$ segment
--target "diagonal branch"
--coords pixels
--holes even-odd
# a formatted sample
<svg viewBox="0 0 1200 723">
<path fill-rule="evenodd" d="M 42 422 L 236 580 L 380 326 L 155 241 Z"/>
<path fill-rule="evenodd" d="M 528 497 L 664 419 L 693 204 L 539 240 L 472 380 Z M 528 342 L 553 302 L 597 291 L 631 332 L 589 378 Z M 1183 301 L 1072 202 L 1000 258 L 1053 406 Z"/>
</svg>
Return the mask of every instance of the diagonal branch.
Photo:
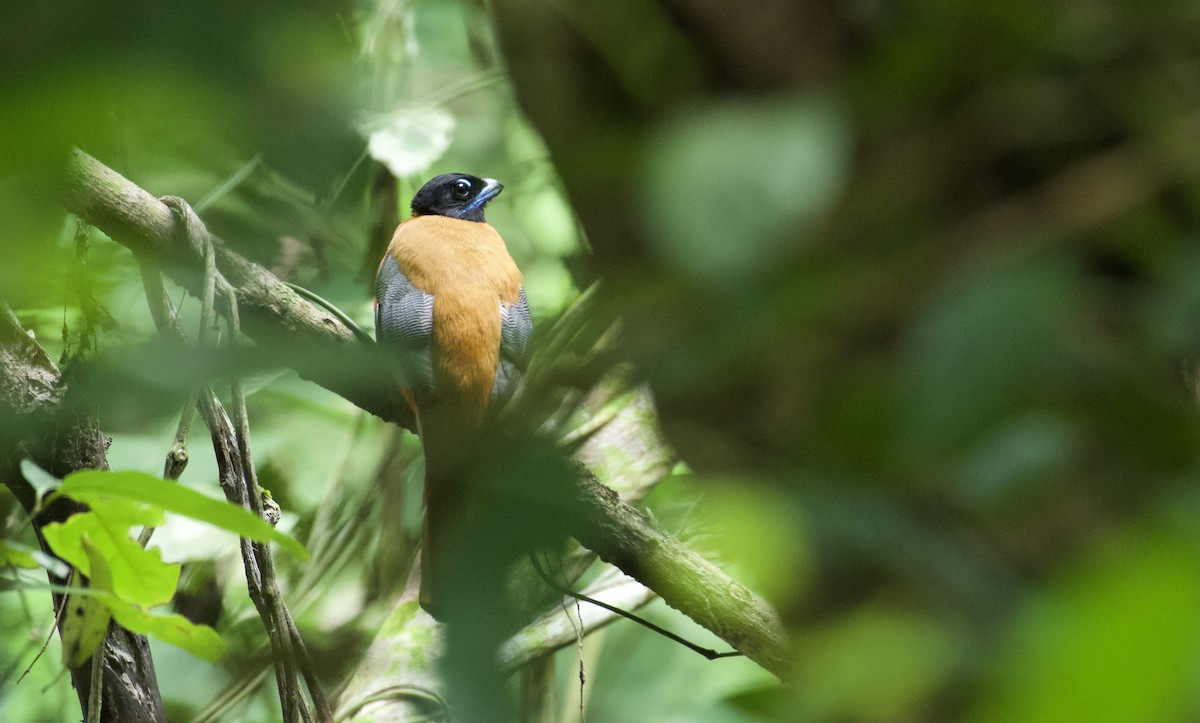
<svg viewBox="0 0 1200 723">
<path fill-rule="evenodd" d="M 790 656 L 780 622 L 773 608 L 756 594 L 669 534 L 657 528 L 639 511 L 619 499 L 617 493 L 606 487 L 591 473 L 579 476 L 575 494 L 578 505 L 571 521 L 572 535 L 600 557 L 653 590 L 670 606 L 680 611 L 765 669 L 782 678 L 788 669 Z"/>
<path fill-rule="evenodd" d="M 782 628 L 773 610 L 765 601 L 667 533 L 661 531 L 592 476 L 579 479 L 568 524 L 571 536 L 656 592 L 666 602 L 716 634 L 776 676 L 785 677 L 790 656 Z M 219 270 L 234 287 L 245 319 L 244 330 L 281 366 L 294 367 L 298 373 L 384 419 L 409 426 L 405 408 L 387 368 L 371 346 L 360 341 L 335 318 L 301 298 L 271 274 L 215 240 Z M 73 150 L 66 171 L 65 206 L 134 251 L 153 256 L 167 273 L 192 291 L 199 290 L 200 259 L 194 250 L 177 240 L 179 231 L 172 212 L 154 197 L 87 154 Z"/>
<path fill-rule="evenodd" d="M 243 257 L 216 240 L 217 265 L 225 279 L 235 288 L 245 332 L 259 343 L 259 351 L 280 367 L 294 368 L 300 376 L 335 392 L 366 411 L 407 428 L 413 428 L 410 411 L 393 383 L 376 383 L 389 378 L 386 366 L 372 347 L 361 344 L 352 331 L 326 311 L 305 300 L 267 270 Z M 167 205 L 84 152 L 73 149 L 69 159 L 63 198 L 66 208 L 143 257 L 158 263 L 162 270 L 198 298 L 202 292 L 204 268 L 202 252 L 189 246 L 181 223 Z"/>
</svg>

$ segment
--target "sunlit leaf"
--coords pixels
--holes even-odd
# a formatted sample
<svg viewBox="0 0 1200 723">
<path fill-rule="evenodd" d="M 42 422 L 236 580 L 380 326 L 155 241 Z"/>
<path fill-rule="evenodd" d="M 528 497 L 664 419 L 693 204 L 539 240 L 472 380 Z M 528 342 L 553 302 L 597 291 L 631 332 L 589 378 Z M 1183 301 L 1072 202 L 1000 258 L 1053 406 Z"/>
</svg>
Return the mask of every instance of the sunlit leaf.
<svg viewBox="0 0 1200 723">
<path fill-rule="evenodd" d="M 73 515 L 64 522 L 47 524 L 43 529 L 43 535 L 54 552 L 87 575 L 92 576 L 91 559 L 84 545 L 85 536 L 107 562 L 106 568 L 111 575 L 113 592 L 120 597 L 147 607 L 168 602 L 175 593 L 181 565 L 163 563 L 158 549 L 144 549 L 129 536 L 132 525 L 156 525 L 162 522 L 162 512 L 127 500 L 112 500 L 96 499 L 91 511 Z"/>
<path fill-rule="evenodd" d="M 133 471 L 111 472 L 90 470 L 70 474 L 58 492 L 90 505 L 106 499 L 119 498 L 151 505 L 159 509 L 189 517 L 254 540 L 277 543 L 301 559 L 307 559 L 307 552 L 299 542 L 241 508 L 225 501 L 213 499 L 181 485 L 165 483 L 160 479 L 147 474 Z M 154 522 L 142 524 L 161 524 Z"/>
<path fill-rule="evenodd" d="M 577 222 L 570 207 L 562 195 L 554 186 L 547 185 L 538 189 L 527 197 L 523 197 L 517 211 L 523 225 L 536 245 L 543 253 L 553 256 L 567 256 L 576 250 L 578 239 Z"/>
<path fill-rule="evenodd" d="M 94 544 L 86 533 L 81 538 L 81 543 L 89 563 L 89 587 L 99 591 L 114 593 L 113 579 L 108 562 L 101 550 Z"/>
<path fill-rule="evenodd" d="M 88 556 L 93 573 L 90 581 L 93 588 L 110 594 L 89 598 L 93 603 L 105 606 L 119 625 L 133 632 L 152 635 L 163 641 L 182 648 L 202 659 L 210 661 L 216 660 L 224 651 L 224 642 L 216 632 L 208 626 L 194 624 L 179 614 L 157 615 L 142 609 L 119 597 L 115 593 L 104 556 L 84 535 L 82 543 Z"/>
<path fill-rule="evenodd" d="M 196 624 L 179 614 L 155 614 L 138 608 L 123 601 L 111 598 L 101 598 L 111 609 L 113 619 L 123 627 L 133 632 L 147 634 L 186 650 L 193 655 L 207 661 L 214 661 L 225 653 L 225 643 L 218 633 L 209 626 Z"/>
<path fill-rule="evenodd" d="M 705 491 L 701 512 L 704 523 L 701 528 L 712 532 L 712 544 L 716 546 L 719 559 L 736 564 L 737 578 L 777 604 L 803 590 L 813 566 L 798 509 L 769 486 L 746 479 L 706 479 L 702 481 Z"/>
</svg>

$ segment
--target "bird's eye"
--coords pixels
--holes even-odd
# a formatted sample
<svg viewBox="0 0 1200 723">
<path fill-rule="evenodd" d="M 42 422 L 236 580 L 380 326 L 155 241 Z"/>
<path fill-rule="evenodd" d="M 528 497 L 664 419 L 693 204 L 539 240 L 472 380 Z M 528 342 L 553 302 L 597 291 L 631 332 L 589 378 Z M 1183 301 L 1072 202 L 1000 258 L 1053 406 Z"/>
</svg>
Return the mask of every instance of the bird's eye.
<svg viewBox="0 0 1200 723">
<path fill-rule="evenodd" d="M 459 198 L 466 199 L 470 194 L 472 185 L 469 180 L 461 179 L 454 183 L 453 188 L 454 195 Z"/>
</svg>

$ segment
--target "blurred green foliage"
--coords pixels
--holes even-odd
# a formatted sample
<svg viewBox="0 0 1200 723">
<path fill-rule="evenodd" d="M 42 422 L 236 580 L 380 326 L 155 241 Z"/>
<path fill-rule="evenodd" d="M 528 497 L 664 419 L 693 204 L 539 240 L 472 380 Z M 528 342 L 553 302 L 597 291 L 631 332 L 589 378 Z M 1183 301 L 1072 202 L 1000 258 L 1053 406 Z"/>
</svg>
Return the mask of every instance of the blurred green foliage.
<svg viewBox="0 0 1200 723">
<path fill-rule="evenodd" d="M 36 3 L 0 19 L 0 109 L 0 294 L 55 356 L 84 346 L 92 296 L 119 325 L 96 333 L 99 351 L 133 349 L 154 336 L 132 257 L 94 231 L 82 256 L 52 186 L 67 147 L 77 144 L 151 191 L 200 201 L 204 222 L 239 251 L 333 301 L 369 328 L 369 274 L 408 197 L 427 175 L 455 169 L 501 178 L 507 189 L 488 211 L 524 271 L 539 329 L 595 278 L 603 279 L 601 317 L 623 319 L 615 350 L 653 387 L 666 434 L 687 463 L 649 502 L 657 517 L 777 603 L 796 646 L 796 675 L 785 689 L 747 660 L 710 661 L 624 624 L 585 639 L 587 721 L 1186 721 L 1200 716 L 1200 554 L 1195 362 L 1200 314 L 1200 157 L 1195 140 L 1200 130 L 1200 13 L 1194 3 L 1073 2 L 710 3 L 693 0 L 602 2 L 305 2 L 266 6 L 220 0 L 202 4 Z M 332 688 L 353 669 L 399 587 L 417 529 L 415 442 L 291 374 L 261 374 L 250 401 L 256 460 L 286 514 L 283 528 L 306 542 L 314 561 L 282 563 L 288 598 Z M 265 653 L 234 549 L 172 519 L 155 537 L 166 559 L 211 567 L 203 594 L 215 599 L 230 654 L 212 667 L 162 646 L 154 651 L 172 719 L 190 719 L 219 699 L 216 718 L 272 719 L 271 686 L 238 687 L 262 672 Z M 15 686 L 52 624 L 44 592 L 0 594 L 0 719 L 73 720 L 79 717 L 55 647 Z M 100 407 L 113 467 L 158 473 L 184 392 L 129 381 Z M 559 720 L 577 719 L 578 662 L 573 648 L 556 657 Z M 0 532 L 15 544 L 35 545 L 14 500 L 0 491 Z M 213 461 L 197 452 L 182 484 L 211 488 Z M 658 605 L 650 616 L 703 642 L 706 634 Z M 186 301 L 183 319 L 195 329 L 195 302 Z"/>
<path fill-rule="evenodd" d="M 1187 68 L 1200 40 L 1200 16 L 1190 4 L 984 2 L 800 3 L 772 0 L 748 6 L 690 1 L 562 4 L 508 2 L 497 14 L 518 97 L 547 142 L 595 251 L 591 267 L 606 280 L 609 312 L 623 319 L 623 352 L 652 384 L 668 436 L 694 471 L 686 487 L 726 511 L 705 510 L 704 524 L 738 536 L 713 535 L 718 554 L 752 580 L 774 561 L 792 566 L 761 586 L 780 606 L 794 634 L 798 658 L 795 690 L 733 698 L 766 720 L 1189 720 L 1197 716 L 1195 645 L 1163 646 L 1146 630 L 1188 638 L 1191 624 L 1158 611 L 1133 621 L 1140 601 L 1182 611 L 1184 593 L 1153 595 L 1149 578 L 1183 592 L 1200 582 L 1190 566 L 1105 553 L 1116 545 L 1195 557 L 1196 541 L 1195 252 L 1198 175 L 1195 150 L 1200 77 Z M 611 38 L 596 40 L 616 15 L 647 17 L 631 47 L 671 48 L 671 55 L 634 74 Z M 1096 618 L 1118 598 L 1131 619 Z M 1144 676 L 1125 665 L 1132 655 L 1157 672 Z M 760 549 L 757 534 L 775 535 L 779 549 Z M 794 519 L 789 531 L 774 531 L 781 513 Z M 1074 579 L 1069 595 L 1055 581 Z"/>
</svg>

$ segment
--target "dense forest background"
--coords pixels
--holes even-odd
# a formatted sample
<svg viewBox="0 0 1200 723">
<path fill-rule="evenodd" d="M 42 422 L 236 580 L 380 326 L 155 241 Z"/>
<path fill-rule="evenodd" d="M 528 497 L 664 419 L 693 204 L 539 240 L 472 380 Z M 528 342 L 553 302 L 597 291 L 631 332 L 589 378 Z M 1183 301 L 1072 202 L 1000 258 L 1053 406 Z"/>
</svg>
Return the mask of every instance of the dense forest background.
<svg viewBox="0 0 1200 723">
<path fill-rule="evenodd" d="M 60 189 L 70 147 L 78 147 L 153 194 L 184 197 L 229 248 L 333 303 L 370 331 L 371 275 L 414 190 L 434 173 L 459 170 L 500 179 L 507 188 L 487 211 L 523 271 L 542 353 L 538 414 L 607 383 L 636 418 L 658 430 L 644 455 L 617 448 L 601 465 L 612 476 L 638 477 L 654 522 L 772 603 L 792 644 L 786 682 L 744 657 L 712 661 L 623 620 L 510 677 L 506 699 L 529 720 L 566 721 L 1186 721 L 1200 717 L 1200 502 L 1195 355 L 1200 343 L 1200 8 L 1189 2 L 949 0 L 733 3 L 704 0 L 581 2 L 390 0 L 263 4 L 213 0 L 203 3 L 29 2 L 0 16 L 0 297 L 63 370 L 104 368 L 89 402 L 112 468 L 159 475 L 191 385 L 202 377 L 227 396 L 228 358 L 201 355 L 200 371 L 164 363 L 135 254 L 69 215 Z M 310 561 L 279 553 L 279 584 L 331 697 L 357 690 L 394 623 L 419 527 L 419 441 L 285 367 L 250 356 L 244 371 L 257 476 L 282 508 L 281 528 L 307 545 Z M 248 596 L 236 536 L 174 516 L 152 538 L 166 560 L 186 563 L 174 608 L 216 628 L 229 648 L 214 664 L 151 638 L 158 683 L 170 720 L 280 720 L 262 625 Z M 55 624 L 44 572 L 17 569 L 12 554 L 0 576 L 0 720 L 71 721 L 83 718 L 56 640 L 19 682 Z M 218 470 L 198 420 L 182 484 L 216 497 Z M 18 496 L 0 487 L 0 540 L 26 550 L 39 546 Z M 640 612 L 709 648 L 728 645 L 658 600 Z M 194 336 L 200 303 L 172 283 L 167 290 Z M 472 671 L 457 671 L 448 694 L 468 688 Z"/>
</svg>

